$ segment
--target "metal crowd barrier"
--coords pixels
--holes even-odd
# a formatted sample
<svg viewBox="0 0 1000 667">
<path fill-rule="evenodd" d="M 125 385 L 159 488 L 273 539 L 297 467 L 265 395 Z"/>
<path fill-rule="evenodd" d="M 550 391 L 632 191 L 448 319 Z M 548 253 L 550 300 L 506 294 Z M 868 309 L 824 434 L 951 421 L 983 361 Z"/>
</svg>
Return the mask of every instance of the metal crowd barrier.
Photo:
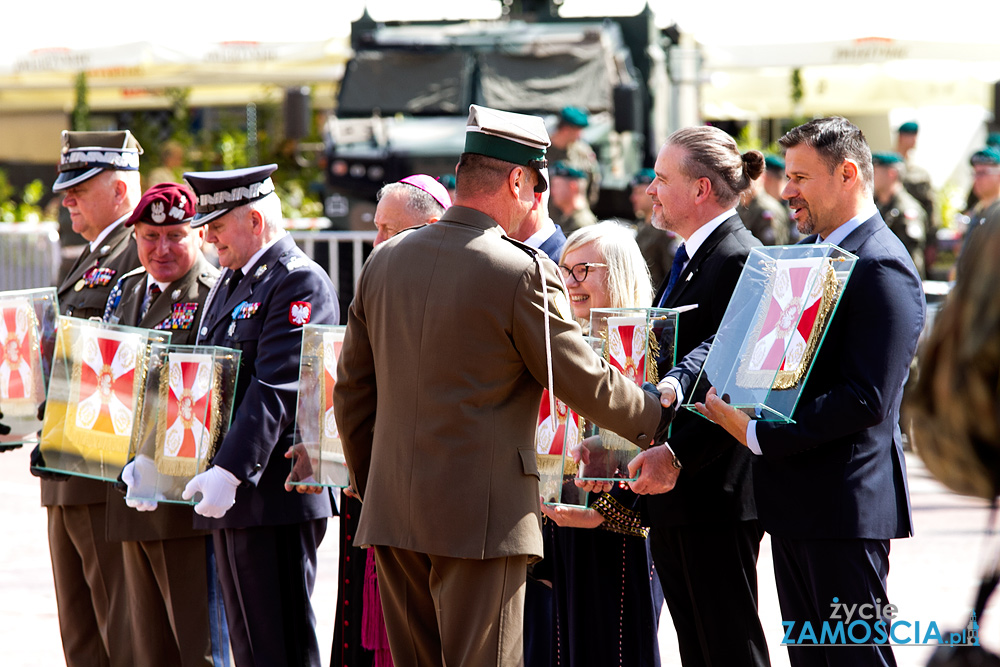
<svg viewBox="0 0 1000 667">
<path fill-rule="evenodd" d="M 340 306 L 342 322 L 346 322 L 346 314 L 347 308 L 353 298 L 355 289 L 364 261 L 371 252 L 376 234 L 376 230 L 366 231 L 302 231 L 296 230 L 289 232 L 302 250 L 328 272 L 337 290 Z"/>
<path fill-rule="evenodd" d="M 61 259 L 61 251 L 57 222 L 43 222 L 41 223 L 0 223 L 0 291 L 46 287 L 56 285 Z"/>
</svg>

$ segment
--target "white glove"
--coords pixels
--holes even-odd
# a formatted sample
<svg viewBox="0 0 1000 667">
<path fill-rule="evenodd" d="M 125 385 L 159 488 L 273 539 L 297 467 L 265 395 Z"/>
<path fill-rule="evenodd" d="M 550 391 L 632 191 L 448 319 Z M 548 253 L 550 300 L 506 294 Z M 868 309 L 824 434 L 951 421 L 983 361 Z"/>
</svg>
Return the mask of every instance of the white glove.
<svg viewBox="0 0 1000 667">
<path fill-rule="evenodd" d="M 197 475 L 188 482 L 182 494 L 183 500 L 191 500 L 198 491 L 202 494 L 202 499 L 194 508 L 195 512 L 203 516 L 211 518 L 222 518 L 234 504 L 236 492 L 240 482 L 232 473 L 218 466 L 213 466 L 204 472 Z"/>
<path fill-rule="evenodd" d="M 122 479 L 126 484 L 128 488 L 125 501 L 127 505 L 141 512 L 156 510 L 158 503 L 151 498 L 156 497 L 156 482 L 158 475 L 154 460 L 147 456 L 138 455 L 135 459 L 127 464 L 122 471 Z"/>
</svg>

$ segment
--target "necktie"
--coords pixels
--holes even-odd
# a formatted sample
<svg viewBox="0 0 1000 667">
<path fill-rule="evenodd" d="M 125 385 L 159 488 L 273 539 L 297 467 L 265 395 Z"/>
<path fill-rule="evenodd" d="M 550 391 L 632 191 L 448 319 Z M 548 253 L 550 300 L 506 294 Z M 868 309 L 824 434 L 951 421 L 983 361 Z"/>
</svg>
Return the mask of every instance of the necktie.
<svg viewBox="0 0 1000 667">
<path fill-rule="evenodd" d="M 673 261 L 667 285 L 663 293 L 661 303 L 667 299 L 679 277 L 688 258 L 684 242 L 677 248 Z"/>
<path fill-rule="evenodd" d="M 147 313 L 152 302 L 162 291 L 158 284 L 154 282 L 148 289 L 141 308 L 139 319 L 141 321 Z"/>
<path fill-rule="evenodd" d="M 236 288 L 243 276 L 242 270 L 237 270 L 232 273 L 227 286 L 227 292 L 226 299 L 228 300 L 232 295 L 235 292 Z"/>
</svg>

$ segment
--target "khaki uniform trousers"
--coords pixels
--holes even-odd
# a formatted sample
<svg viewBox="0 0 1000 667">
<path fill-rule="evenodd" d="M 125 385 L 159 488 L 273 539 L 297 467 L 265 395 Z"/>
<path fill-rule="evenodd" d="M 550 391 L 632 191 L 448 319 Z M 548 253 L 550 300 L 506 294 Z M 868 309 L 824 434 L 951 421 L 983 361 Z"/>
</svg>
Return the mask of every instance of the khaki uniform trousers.
<svg viewBox="0 0 1000 667">
<path fill-rule="evenodd" d="M 110 542 L 105 539 L 105 503 L 48 507 L 48 532 L 61 636 L 67 667 L 97 667 L 112 666 L 133 667 L 134 662 L 121 546 L 120 542 Z"/>
<path fill-rule="evenodd" d="M 394 665 L 398 667 L 518 667 L 524 665 L 523 644 L 523 619 L 527 562 L 526 555 L 479 560 L 430 555 L 386 546 L 375 546 L 375 554 L 381 602 Z"/>
</svg>

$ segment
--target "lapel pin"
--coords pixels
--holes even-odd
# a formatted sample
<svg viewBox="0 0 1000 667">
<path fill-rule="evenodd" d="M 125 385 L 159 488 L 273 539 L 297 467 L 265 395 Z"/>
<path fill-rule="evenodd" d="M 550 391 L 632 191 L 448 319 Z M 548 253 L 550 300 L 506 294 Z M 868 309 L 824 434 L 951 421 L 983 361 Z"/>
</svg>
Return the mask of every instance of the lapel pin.
<svg viewBox="0 0 1000 667">
<path fill-rule="evenodd" d="M 268 267 L 266 264 L 263 264 L 255 271 L 254 276 L 255 279 L 259 279 L 266 271 Z"/>
</svg>

